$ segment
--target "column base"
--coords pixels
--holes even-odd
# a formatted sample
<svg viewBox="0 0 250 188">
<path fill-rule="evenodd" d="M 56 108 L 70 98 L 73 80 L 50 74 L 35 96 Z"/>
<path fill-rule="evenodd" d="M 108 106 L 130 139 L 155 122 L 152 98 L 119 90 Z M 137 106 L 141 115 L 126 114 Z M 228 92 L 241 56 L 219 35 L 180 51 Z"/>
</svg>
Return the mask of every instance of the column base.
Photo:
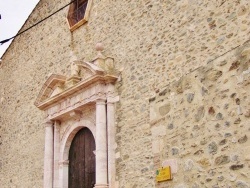
<svg viewBox="0 0 250 188">
<path fill-rule="evenodd" d="M 94 188 L 108 188 L 108 184 L 96 184 Z"/>
</svg>

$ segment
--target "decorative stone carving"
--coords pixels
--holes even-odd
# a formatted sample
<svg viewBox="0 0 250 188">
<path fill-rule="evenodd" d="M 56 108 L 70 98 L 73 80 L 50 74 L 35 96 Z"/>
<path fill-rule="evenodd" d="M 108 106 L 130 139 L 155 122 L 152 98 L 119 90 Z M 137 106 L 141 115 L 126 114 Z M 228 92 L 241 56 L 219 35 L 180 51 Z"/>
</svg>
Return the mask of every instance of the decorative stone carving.
<svg viewBox="0 0 250 188">
<path fill-rule="evenodd" d="M 111 57 L 107 57 L 102 54 L 102 52 L 104 49 L 101 43 L 97 43 L 96 48 L 96 49 L 98 52 L 97 56 L 93 62 L 95 65 L 103 69 L 106 74 L 117 75 L 119 74 L 118 68 L 117 70 L 114 63 L 114 59 Z"/>
<path fill-rule="evenodd" d="M 91 62 L 87 62 L 76 60 L 72 60 L 71 65 L 71 72 L 69 77 L 53 74 L 50 76 L 43 86 L 34 104 L 39 108 L 47 111 L 47 116 L 49 120 L 56 120 L 65 119 L 73 117 L 71 113 L 73 110 L 77 111 L 81 111 L 82 107 L 83 106 L 94 101 L 99 98 L 107 98 L 107 95 L 110 95 L 108 87 L 108 83 L 113 83 L 117 80 L 119 71 L 115 68 L 114 59 L 110 57 L 107 57 L 102 54 L 103 48 L 103 44 L 99 43 L 96 46 L 97 53 L 97 57 Z"/>
<path fill-rule="evenodd" d="M 78 61 L 72 56 L 70 75 L 66 76 L 52 74 L 44 84 L 34 104 L 40 109 L 46 111 L 46 122 L 55 122 L 51 127 L 46 127 L 47 134 L 46 144 L 45 161 L 50 161 L 45 163 L 45 188 L 54 186 L 61 188 L 68 188 L 68 155 L 71 143 L 75 135 L 81 128 L 86 127 L 91 131 L 95 139 L 96 145 L 96 183 L 95 188 L 100 187 L 104 188 L 113 187 L 115 183 L 115 134 L 115 114 L 114 105 L 119 99 L 115 92 L 114 84 L 118 77 L 113 58 L 102 56 L 103 46 L 99 43 L 96 47 L 98 54 L 96 59 L 90 62 Z M 62 163 L 58 161 L 63 161 Z"/>
<path fill-rule="evenodd" d="M 71 64 L 71 76 L 79 76 L 79 72 L 80 72 L 79 68 L 79 64 L 78 66 L 77 61 L 73 61 Z"/>
<path fill-rule="evenodd" d="M 61 89 L 62 87 L 66 81 L 66 76 L 59 75 L 55 74 L 51 74 L 47 80 L 42 87 L 42 88 L 35 102 L 36 107 L 37 106 L 41 103 L 47 99 L 52 96 L 53 92 L 57 91 L 59 86 Z"/>
<path fill-rule="evenodd" d="M 80 75 L 79 77 L 80 73 L 80 69 L 79 66 L 80 62 L 78 61 L 75 61 L 71 62 L 71 74 L 69 78 L 67 80 L 65 84 L 65 88 L 68 88 L 74 85 L 80 81 L 81 79 Z"/>
</svg>

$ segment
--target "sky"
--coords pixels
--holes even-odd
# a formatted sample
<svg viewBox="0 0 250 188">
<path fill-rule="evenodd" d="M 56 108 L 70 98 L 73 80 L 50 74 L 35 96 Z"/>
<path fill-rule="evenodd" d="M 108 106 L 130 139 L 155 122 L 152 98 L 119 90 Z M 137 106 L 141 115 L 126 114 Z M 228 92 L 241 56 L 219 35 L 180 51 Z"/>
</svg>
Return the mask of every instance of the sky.
<svg viewBox="0 0 250 188">
<path fill-rule="evenodd" d="M 17 33 L 21 28 L 24 23 L 36 5 L 39 1 L 40 0 L 0 0 L 0 12 L 1 16 L 0 23 L 0 41 L 10 38 L 16 35 Z M 8 47 L 11 43 L 12 40 L 2 45 L 0 45 L 0 59 Z"/>
</svg>

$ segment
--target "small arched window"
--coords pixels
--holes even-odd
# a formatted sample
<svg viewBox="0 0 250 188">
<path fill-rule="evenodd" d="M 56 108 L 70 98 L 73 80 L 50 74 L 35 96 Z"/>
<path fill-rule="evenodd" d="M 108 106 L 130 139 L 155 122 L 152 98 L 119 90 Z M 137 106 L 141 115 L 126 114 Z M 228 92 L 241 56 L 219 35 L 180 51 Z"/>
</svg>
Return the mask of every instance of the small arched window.
<svg viewBox="0 0 250 188">
<path fill-rule="evenodd" d="M 69 8 L 68 15 L 67 17 L 71 32 L 77 28 L 82 25 L 86 22 L 88 21 L 88 19 L 90 8 L 92 2 L 91 1 L 93 0 L 75 0 L 70 6 Z"/>
</svg>

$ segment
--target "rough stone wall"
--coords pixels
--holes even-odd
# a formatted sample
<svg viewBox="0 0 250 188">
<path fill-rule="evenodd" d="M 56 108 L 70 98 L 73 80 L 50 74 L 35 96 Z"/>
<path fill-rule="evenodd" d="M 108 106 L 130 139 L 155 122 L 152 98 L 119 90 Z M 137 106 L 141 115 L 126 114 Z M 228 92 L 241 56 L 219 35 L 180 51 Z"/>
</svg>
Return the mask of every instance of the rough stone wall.
<svg viewBox="0 0 250 188">
<path fill-rule="evenodd" d="M 172 159 L 177 161 L 178 171 L 173 176 L 173 182 L 158 183 L 156 187 L 187 187 L 249 187 L 249 179 L 250 175 L 249 171 L 250 159 L 249 141 L 250 105 L 249 95 L 250 85 L 250 47 L 246 49 L 240 48 L 220 58 L 206 66 L 199 68 L 175 82 L 162 89 L 156 96 L 150 99 L 150 117 L 151 121 L 152 145 L 154 156 L 154 164 L 155 168 L 159 167 L 165 160 Z"/>
<path fill-rule="evenodd" d="M 2 59 L 0 71 L 0 116 L 1 126 L 0 130 L 1 146 L 0 182 L 2 187 L 42 187 L 42 182 L 44 129 L 42 125 L 44 113 L 34 107 L 33 103 L 49 73 L 65 74 L 69 71 L 71 51 L 80 59 L 91 60 L 95 57 L 94 45 L 101 40 L 105 47 L 105 55 L 114 57 L 118 67 L 122 70 L 122 78 L 116 85 L 121 100 L 116 106 L 117 137 L 117 149 L 116 153 L 117 179 L 120 188 L 124 188 L 168 186 L 173 187 L 190 187 L 191 185 L 203 187 L 208 183 L 214 186 L 216 180 L 210 177 L 215 172 L 214 177 L 218 177 L 219 173 L 226 170 L 232 174 L 232 179 L 228 179 L 228 175 L 223 176 L 221 184 L 243 187 L 247 187 L 243 181 L 249 184 L 248 163 L 240 152 L 232 151 L 238 146 L 249 146 L 247 127 L 249 120 L 244 115 L 237 115 L 239 106 L 244 114 L 250 96 L 242 91 L 250 86 L 242 84 L 242 89 L 235 89 L 239 84 L 235 80 L 235 76 L 229 77 L 238 69 L 227 72 L 227 68 L 239 57 L 232 49 L 239 50 L 249 38 L 250 13 L 248 0 L 181 0 L 177 1 L 167 0 L 140 0 L 136 1 L 126 0 L 94 0 L 88 23 L 71 33 L 66 22 L 67 9 L 63 10 L 23 35 L 16 38 Z M 174 121 L 181 106 L 177 108 L 170 105 L 170 112 L 165 114 L 168 110 L 163 108 L 163 114 L 170 117 L 171 121 L 166 119 L 154 124 L 150 118 L 150 100 L 166 88 L 180 82 L 180 78 L 189 78 L 197 81 L 190 86 L 189 100 L 194 99 L 189 103 L 183 94 L 176 94 L 177 99 L 182 98 L 185 109 L 194 110 L 189 116 Z M 200 154 L 189 153 L 184 159 L 188 162 L 180 164 L 180 172 L 172 182 L 161 184 L 155 183 L 155 169 L 160 161 L 172 156 L 172 151 L 177 152 L 175 156 L 179 161 L 184 148 L 191 151 L 196 150 L 201 150 Z M 22 29 L 25 29 L 66 4 L 69 1 L 57 1 L 41 0 Z M 213 82 L 206 77 L 204 84 L 204 97 L 198 92 L 201 85 L 198 78 L 192 77 L 195 73 L 201 75 L 211 68 L 211 74 L 218 70 L 223 74 L 215 82 L 221 81 L 220 85 L 230 90 L 222 93 L 222 88 L 215 89 L 215 84 L 210 88 L 206 88 Z M 184 128 L 186 132 L 194 128 L 192 140 L 190 131 L 188 135 L 186 146 L 182 145 L 181 135 L 176 134 Z M 153 146 L 158 137 L 163 140 L 163 149 L 156 153 Z M 214 164 L 220 156 L 225 156 L 226 164 Z M 154 133 L 154 127 L 166 130 L 160 136 Z M 184 177 L 183 172 L 185 163 L 189 166 L 188 176 Z M 226 65 L 220 67 L 216 63 L 225 57 Z M 208 110 L 211 106 L 215 110 L 215 116 L 208 115 Z M 203 160 L 212 166 L 203 167 L 198 161 Z M 192 176 L 196 176 L 199 171 L 202 180 L 193 180 Z M 209 146 L 212 142 L 212 148 L 217 147 L 217 151 L 209 153 Z M 230 100 L 228 109 L 223 108 L 226 99 Z M 236 110 L 235 116 L 228 116 L 229 110 Z M 233 165 L 238 165 L 238 171 L 229 169 Z M 224 124 L 227 117 L 230 123 L 227 128 Z M 234 124 L 238 117 L 242 121 L 238 124 Z M 224 139 L 226 140 L 224 146 L 218 144 Z M 223 119 L 216 119 L 219 112 Z M 248 141 L 239 144 L 240 139 Z M 216 103 L 211 100 L 216 96 Z M 238 97 L 240 104 L 235 104 Z M 217 169 L 208 171 L 213 166 Z M 225 151 L 220 150 L 228 145 Z M 204 128 L 205 136 L 201 136 Z M 213 142 L 209 136 L 215 137 Z M 201 119 L 195 123 L 195 118 Z M 171 134 L 177 135 L 172 139 Z M 205 144 L 200 146 L 203 139 Z M 227 96 L 219 100 L 222 95 Z M 236 92 L 234 97 L 229 96 Z M 227 78 L 228 82 L 222 83 Z M 196 170 L 199 166 L 201 171 Z"/>
<path fill-rule="evenodd" d="M 63 70 L 63 66 L 56 63 L 60 62 L 62 57 L 52 55 L 59 52 L 50 44 L 56 42 L 51 39 L 57 40 L 59 33 L 52 32 L 57 26 L 62 34 L 62 28 L 55 22 L 58 15 L 50 20 L 53 24 L 43 23 L 34 29 L 15 39 L 5 54 L 2 58 L 0 73 L 0 96 L 1 100 L 0 109 L 0 122 L 1 126 L 0 133 L 1 138 L 0 155 L 0 183 L 3 188 L 17 187 L 23 188 L 42 187 L 43 173 L 44 139 L 44 114 L 34 106 L 34 102 L 44 81 L 45 81 L 49 73 L 53 72 L 57 69 Z M 27 28 L 58 8 L 64 3 L 60 3 L 52 10 L 51 6 L 47 7 L 48 3 L 42 1 L 26 23 L 23 29 Z M 60 45 L 56 49 L 62 49 Z"/>
<path fill-rule="evenodd" d="M 129 43 L 128 48 L 122 48 L 122 52 L 126 54 L 124 68 L 122 84 L 117 87 L 121 96 L 121 100 L 117 107 L 118 113 L 117 141 L 118 145 L 117 154 L 117 173 L 120 184 L 120 187 L 128 188 L 133 187 L 155 187 L 162 185 L 155 182 L 155 170 L 160 167 L 162 161 L 169 158 L 167 156 L 160 158 L 158 163 L 155 162 L 155 156 L 153 152 L 153 146 L 155 138 L 151 130 L 153 125 L 150 124 L 149 99 L 162 89 L 201 66 L 205 66 L 219 57 L 229 53 L 231 49 L 235 48 L 249 39 L 249 29 L 241 30 L 242 23 L 249 24 L 249 8 L 244 14 L 240 13 L 241 6 L 246 2 L 230 1 L 223 2 L 218 1 L 151 1 L 137 3 L 130 1 L 130 7 L 133 7 L 133 11 L 125 14 L 124 19 L 125 25 L 120 27 L 124 29 L 123 41 L 118 44 Z M 162 184 L 163 187 L 191 187 L 195 182 L 190 183 L 179 178 L 172 184 Z M 167 130 L 159 130 L 167 134 L 162 136 L 166 139 L 162 144 L 163 150 L 168 150 L 167 143 L 174 142 L 175 138 L 170 137 Z M 181 148 L 182 141 L 171 146 Z M 196 187 L 203 187 L 207 185 L 200 185 L 199 180 Z M 247 171 L 248 165 L 246 162 L 244 171 Z M 162 124 L 165 129 L 169 124 Z M 195 108 L 190 104 L 188 108 Z M 244 180 L 247 181 L 245 177 L 239 177 Z M 224 167 L 223 170 L 228 170 L 228 167 Z M 132 29 L 128 26 L 133 24 Z M 177 127 L 181 125 L 175 123 Z M 215 134 L 218 130 L 213 130 Z M 182 170 L 178 172 L 182 175 Z M 177 177 L 182 176 L 177 173 Z M 217 95 L 216 92 L 211 95 Z M 140 6 L 137 10 L 136 6 Z M 174 116 L 174 112 L 170 114 Z"/>
</svg>

